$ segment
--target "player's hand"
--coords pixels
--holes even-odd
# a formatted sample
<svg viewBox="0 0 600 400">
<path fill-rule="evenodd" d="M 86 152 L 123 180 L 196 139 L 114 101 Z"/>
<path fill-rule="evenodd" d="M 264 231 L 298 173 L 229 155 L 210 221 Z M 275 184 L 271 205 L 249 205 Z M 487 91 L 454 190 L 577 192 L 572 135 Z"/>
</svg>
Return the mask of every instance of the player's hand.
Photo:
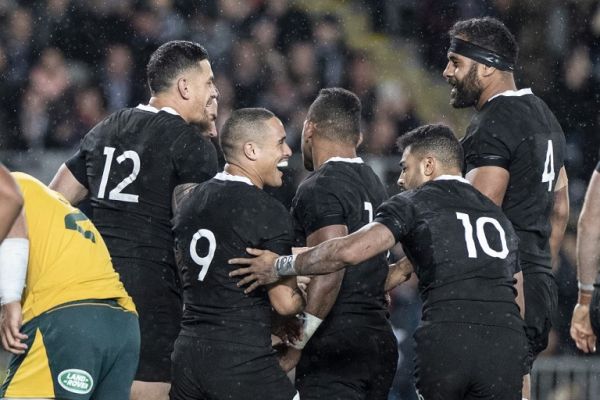
<svg viewBox="0 0 600 400">
<path fill-rule="evenodd" d="M 281 279 L 277 274 L 275 267 L 275 262 L 279 256 L 271 251 L 249 248 L 245 250 L 250 254 L 256 256 L 255 258 L 235 258 L 228 261 L 229 264 L 249 265 L 250 267 L 240 268 L 229 273 L 229 277 L 240 276 L 246 276 L 238 282 L 236 286 L 240 287 L 252 283 L 249 287 L 245 289 L 244 293 L 250 293 L 259 286 L 273 283 Z"/>
<path fill-rule="evenodd" d="M 301 350 L 288 346 L 284 348 L 280 348 L 278 352 L 278 360 L 281 367 L 286 373 L 295 368 L 299 361 L 302 353 Z"/>
<path fill-rule="evenodd" d="M 26 344 L 20 341 L 25 340 L 29 337 L 19 331 L 22 325 L 22 311 L 20 302 L 11 302 L 2 306 L 0 314 L 0 334 L 3 348 L 7 351 L 16 354 L 23 354 L 28 347 Z"/>
<path fill-rule="evenodd" d="M 271 319 L 271 330 L 272 334 L 280 338 L 285 345 L 288 345 L 297 341 L 302 337 L 303 321 L 296 316 L 282 316 L 274 312 L 273 311 Z"/>
<path fill-rule="evenodd" d="M 577 348 L 586 353 L 592 352 L 596 352 L 596 337 L 592 330 L 589 311 L 589 305 L 577 304 L 574 309 L 573 316 L 571 321 L 570 334 L 573 340 L 575 341 Z"/>
</svg>

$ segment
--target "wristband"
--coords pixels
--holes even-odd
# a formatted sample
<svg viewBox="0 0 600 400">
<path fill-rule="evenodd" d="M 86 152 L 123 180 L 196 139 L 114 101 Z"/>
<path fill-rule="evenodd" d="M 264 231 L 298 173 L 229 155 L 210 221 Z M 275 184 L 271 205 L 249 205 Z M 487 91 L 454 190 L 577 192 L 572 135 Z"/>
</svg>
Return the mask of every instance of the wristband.
<svg viewBox="0 0 600 400">
<path fill-rule="evenodd" d="M 22 293 L 25 286 L 27 271 L 29 252 L 29 243 L 28 239 L 22 238 L 6 238 L 0 246 L 0 304 L 3 305 L 12 302 L 21 300 Z"/>
<path fill-rule="evenodd" d="M 278 257 L 275 263 L 275 267 L 278 277 L 287 276 L 296 276 L 297 274 L 294 264 L 295 263 L 296 255 L 287 255 Z"/>
<path fill-rule="evenodd" d="M 578 289 L 581 290 L 591 292 L 595 291 L 594 290 L 594 285 L 592 284 L 584 284 L 578 281 Z"/>
<path fill-rule="evenodd" d="M 299 315 L 303 322 L 303 329 L 302 338 L 298 341 L 290 345 L 298 350 L 302 350 L 323 321 L 323 320 L 309 313 L 304 313 Z"/>
</svg>

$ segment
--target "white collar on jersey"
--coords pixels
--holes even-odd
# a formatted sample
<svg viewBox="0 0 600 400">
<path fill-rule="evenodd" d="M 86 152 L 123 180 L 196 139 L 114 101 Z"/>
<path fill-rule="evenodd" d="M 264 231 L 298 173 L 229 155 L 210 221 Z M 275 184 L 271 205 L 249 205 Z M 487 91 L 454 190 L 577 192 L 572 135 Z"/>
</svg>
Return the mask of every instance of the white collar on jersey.
<svg viewBox="0 0 600 400">
<path fill-rule="evenodd" d="M 170 107 L 164 107 L 160 109 L 160 110 L 150 105 L 146 105 L 140 104 L 135 108 L 137 108 L 141 110 L 157 113 L 160 111 L 164 111 L 173 115 L 180 115 L 177 111 Z"/>
<path fill-rule="evenodd" d="M 245 183 L 251 186 L 254 186 L 250 179 L 246 177 L 242 176 L 232 175 L 228 173 L 223 171 L 216 174 L 214 178 L 219 180 L 226 181 L 232 181 Z"/>
<path fill-rule="evenodd" d="M 497 97 L 502 96 L 512 97 L 516 97 L 533 94 L 532 90 L 529 88 L 524 88 L 516 91 L 510 90 L 509 90 L 499 93 L 491 97 L 488 101 L 489 102 Z"/>
<path fill-rule="evenodd" d="M 323 163 L 334 162 L 340 162 L 355 163 L 360 164 L 364 163 L 363 159 L 361 157 L 351 158 L 347 158 L 339 157 L 335 156 L 330 158 Z"/>
<path fill-rule="evenodd" d="M 440 180 L 453 180 L 462 182 L 470 185 L 471 183 L 460 175 L 441 175 L 434 179 L 435 181 Z"/>
</svg>

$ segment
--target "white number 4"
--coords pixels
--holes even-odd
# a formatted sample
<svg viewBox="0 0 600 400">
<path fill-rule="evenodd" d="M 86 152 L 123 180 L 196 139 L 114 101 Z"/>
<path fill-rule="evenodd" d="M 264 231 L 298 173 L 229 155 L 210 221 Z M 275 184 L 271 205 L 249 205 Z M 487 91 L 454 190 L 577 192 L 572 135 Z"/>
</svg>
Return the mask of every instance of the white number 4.
<svg viewBox="0 0 600 400">
<path fill-rule="evenodd" d="M 205 229 L 199 229 L 193 236 L 190 245 L 190 253 L 192 260 L 198 265 L 202 267 L 199 273 L 198 280 L 203 281 L 207 273 L 211 263 L 213 259 L 216 248 L 216 239 L 212 231 Z M 208 248 L 208 252 L 206 256 L 200 257 L 197 251 L 196 247 L 197 243 L 201 238 L 207 239 L 209 244 Z"/>
<path fill-rule="evenodd" d="M 552 191 L 552 183 L 555 178 L 554 164 L 553 149 L 553 145 L 552 140 L 548 140 L 548 144 L 546 156 L 542 178 L 541 183 L 548 182 L 548 191 Z"/>
</svg>

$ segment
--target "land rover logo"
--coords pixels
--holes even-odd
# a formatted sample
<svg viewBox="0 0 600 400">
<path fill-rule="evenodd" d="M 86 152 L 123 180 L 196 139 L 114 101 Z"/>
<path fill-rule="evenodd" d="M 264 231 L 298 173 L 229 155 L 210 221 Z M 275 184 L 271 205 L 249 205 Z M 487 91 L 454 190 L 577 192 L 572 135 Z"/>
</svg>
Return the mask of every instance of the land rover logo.
<svg viewBox="0 0 600 400">
<path fill-rule="evenodd" d="M 76 369 L 68 369 L 61 372 L 58 376 L 58 382 L 62 388 L 70 392 L 78 394 L 87 394 L 91 392 L 93 385 L 93 380 L 90 374 L 84 370 Z"/>
</svg>

